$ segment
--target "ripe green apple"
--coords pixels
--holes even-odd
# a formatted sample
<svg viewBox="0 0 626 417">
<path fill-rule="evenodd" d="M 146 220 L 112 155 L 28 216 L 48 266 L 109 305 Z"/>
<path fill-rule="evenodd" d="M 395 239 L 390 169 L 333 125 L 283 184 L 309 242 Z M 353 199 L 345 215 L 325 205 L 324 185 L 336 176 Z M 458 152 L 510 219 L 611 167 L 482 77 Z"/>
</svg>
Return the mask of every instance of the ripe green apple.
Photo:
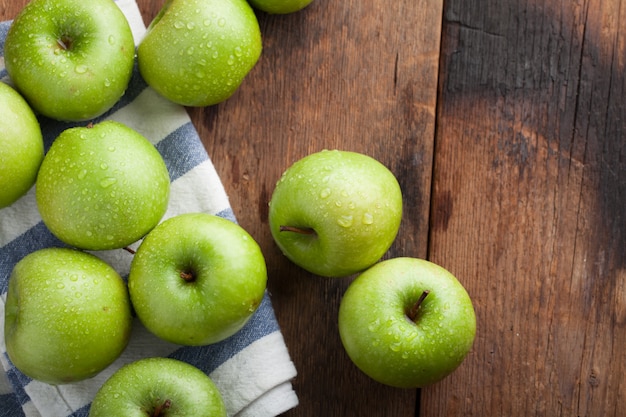
<svg viewBox="0 0 626 417">
<path fill-rule="evenodd" d="M 111 108 L 125 92 L 131 76 L 134 63 L 135 49 L 133 36 L 128 21 L 113 0 L 33 0 L 23 8 L 9 29 L 4 48 L 6 69 L 16 87 L 24 96 L 36 112 L 52 118 L 67 121 L 87 120 L 100 115 Z"/>
<path fill-rule="evenodd" d="M 125 283 L 113 268 L 94 255 L 68 248 L 46 248 L 31 253 L 18 262 L 11 273 L 6 300 L 4 334 L 8 356 L 15 366 L 27 376 L 51 384 L 62 384 L 78 381 L 94 376 L 114 361 L 125 348 L 129 340 L 132 321 L 130 303 Z"/>
<path fill-rule="evenodd" d="M 166 211 L 169 199 L 170 179 L 164 160 L 158 151 L 146 138 L 130 127 L 115 121 L 105 121 L 98 124 L 66 129 L 56 138 L 42 162 L 36 183 L 36 198 L 39 211 L 45 224 L 53 234 L 66 243 L 82 249 L 99 250 L 122 248 L 140 239 L 160 221 Z"/>
<path fill-rule="evenodd" d="M 147 416 L 158 417 L 181 417 L 185 416 L 202 417 L 226 417 L 226 409 L 220 392 L 211 379 L 199 369 L 190 364 L 172 358 L 152 357 L 138 360 L 124 366 L 115 372 L 99 389 L 90 407 L 89 417 L 143 417 Z"/>
<path fill-rule="evenodd" d="M 364 272 L 350 284 L 340 304 L 338 323 L 341 340 L 349 357 L 363 372 L 376 381 L 395 387 L 416 388 L 432 384 L 446 377 L 460 365 L 472 347 L 476 331 L 476 319 L 471 299 L 462 285 L 451 273 L 440 266 L 422 259 L 403 257 L 382 261 Z"/>
<path fill-rule="evenodd" d="M 132 261 L 128 281 L 130 296 L 137 315 L 146 328 L 162 339 L 182 345 L 204 345 L 219 342 L 240 330 L 260 305 L 266 288 L 267 274 L 264 257 L 257 243 L 242 227 L 226 219 L 206 213 L 186 213 L 167 219 L 152 230 L 141 243 Z"/>
<path fill-rule="evenodd" d="M 258 61 L 262 48 L 261 34 L 258 22 L 252 9 L 245 0 L 167 0 L 159 13 L 149 26 L 146 34 L 139 46 L 137 52 L 139 70 L 147 83 L 163 96 L 176 103 L 187 106 L 207 106 L 216 104 L 229 98 L 237 89 L 245 77 Z"/>
<path fill-rule="evenodd" d="M 41 129 L 39 123 L 30 107 L 20 94 L 5 83 L 0 82 L 0 127 L 0 208 L 6 207 L 12 204 L 25 194 L 34 185 L 39 168 L 44 156 L 44 147 Z"/>
<path fill-rule="evenodd" d="M 379 260 L 391 246 L 398 232 L 402 214 L 402 194 L 395 176 L 383 165 L 375 159 L 360 153 L 336 150 L 325 150 L 308 155 L 296 162 L 285 171 L 275 187 L 269 204 L 269 222 L 272 235 L 279 248 L 291 261 L 310 272 L 321 276 L 336 277 L 346 276 L 364 270 Z"/>
<path fill-rule="evenodd" d="M 313 0 L 248 0 L 253 7 L 264 12 L 271 14 L 287 14 L 296 12 L 301 10 L 313 2 Z"/>
</svg>

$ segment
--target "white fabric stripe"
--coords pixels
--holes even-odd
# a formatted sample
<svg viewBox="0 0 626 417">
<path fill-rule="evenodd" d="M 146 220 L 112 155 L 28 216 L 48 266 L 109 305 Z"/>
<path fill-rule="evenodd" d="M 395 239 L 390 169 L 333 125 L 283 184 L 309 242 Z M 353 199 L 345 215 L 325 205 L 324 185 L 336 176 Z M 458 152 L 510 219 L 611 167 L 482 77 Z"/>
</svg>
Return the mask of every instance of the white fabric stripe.
<svg viewBox="0 0 626 417">
<path fill-rule="evenodd" d="M 227 409 L 228 416 L 234 416 L 254 401 L 261 397 L 270 390 L 294 378 L 297 373 L 295 367 L 291 361 L 281 333 L 277 331 L 256 341 L 235 355 L 212 372 L 210 376 L 219 387 Z"/>
<path fill-rule="evenodd" d="M 176 214 L 191 212 L 204 212 L 212 214 L 216 214 L 226 209 L 230 208 L 228 197 L 216 171 L 210 160 L 206 160 L 189 171 L 184 175 L 171 183 L 170 200 L 168 209 L 164 217 L 166 219 Z"/>
<path fill-rule="evenodd" d="M 138 45 L 145 33 L 146 27 L 142 17 L 141 13 L 135 0 L 115 0 L 116 3 L 120 8 L 126 17 L 128 21 L 132 31 L 135 45 Z"/>
<path fill-rule="evenodd" d="M 272 417 L 280 415 L 292 408 L 296 407 L 299 403 L 298 397 L 293 390 L 291 382 L 286 382 L 269 391 L 262 396 L 236 415 L 236 417 Z"/>
<path fill-rule="evenodd" d="M 139 132 L 154 144 L 156 144 L 177 129 L 190 121 L 188 114 L 184 108 L 159 96 L 152 88 L 146 87 L 134 100 L 106 118 L 125 124 Z"/>
<path fill-rule="evenodd" d="M 37 224 L 41 219 L 35 201 L 35 188 L 32 187 L 27 194 L 11 205 L 0 210 L 0 246 L 4 246 L 18 237 Z"/>
</svg>

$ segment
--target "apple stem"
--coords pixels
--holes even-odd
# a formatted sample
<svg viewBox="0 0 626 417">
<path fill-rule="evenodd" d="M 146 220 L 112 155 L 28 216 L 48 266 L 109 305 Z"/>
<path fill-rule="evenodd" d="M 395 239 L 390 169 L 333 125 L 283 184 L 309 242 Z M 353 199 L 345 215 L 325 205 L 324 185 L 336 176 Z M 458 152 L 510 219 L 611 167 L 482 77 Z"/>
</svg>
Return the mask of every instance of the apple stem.
<svg viewBox="0 0 626 417">
<path fill-rule="evenodd" d="M 281 225 L 279 229 L 281 232 L 286 231 L 298 233 L 307 235 L 311 235 L 315 234 L 315 231 L 311 228 L 304 228 L 292 226 L 287 226 Z"/>
<path fill-rule="evenodd" d="M 164 409 L 169 409 L 171 406 L 171 400 L 167 399 L 161 404 L 156 407 L 152 416 L 155 417 L 159 417 Z"/>
<path fill-rule="evenodd" d="M 133 255 L 137 252 L 136 251 L 129 247 L 124 247 L 123 249 L 129 253 Z"/>
<path fill-rule="evenodd" d="M 57 43 L 61 49 L 62 48 L 64 50 L 68 50 L 69 48 L 69 43 L 67 38 L 63 37 L 61 39 L 57 39 Z"/>
<path fill-rule="evenodd" d="M 181 272 L 180 270 L 180 277 L 187 282 L 190 282 L 194 281 L 194 274 L 190 272 L 182 270 Z"/>
<path fill-rule="evenodd" d="M 412 321 L 415 322 L 421 305 L 430 292 L 429 290 L 424 290 L 418 299 L 407 313 L 408 318 Z"/>
</svg>

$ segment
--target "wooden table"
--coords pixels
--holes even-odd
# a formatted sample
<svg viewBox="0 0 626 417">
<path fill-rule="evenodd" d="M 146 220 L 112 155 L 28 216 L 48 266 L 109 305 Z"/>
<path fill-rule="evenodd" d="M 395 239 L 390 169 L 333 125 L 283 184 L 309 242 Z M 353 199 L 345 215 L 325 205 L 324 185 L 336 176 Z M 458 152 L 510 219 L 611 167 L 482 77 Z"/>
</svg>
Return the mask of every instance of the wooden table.
<svg viewBox="0 0 626 417">
<path fill-rule="evenodd" d="M 263 56 L 235 95 L 219 106 L 188 110 L 226 187 L 239 222 L 259 241 L 269 265 L 269 285 L 276 314 L 299 374 L 293 383 L 302 404 L 285 415 L 291 417 L 348 416 L 625 416 L 626 408 L 626 48 L 626 0 L 395 0 L 317 0 L 304 11 L 286 16 L 258 15 L 264 39 Z M 460 368 L 444 381 L 419 391 L 393 389 L 372 382 L 353 366 L 342 349 L 337 330 L 338 302 L 351 279 L 324 279 L 307 274 L 287 261 L 275 247 L 267 227 L 267 204 L 281 171 L 301 157 L 325 147 L 364 152 L 382 161 L 397 175 L 403 189 L 405 208 L 401 232 L 387 257 L 404 255 L 428 258 L 452 271 L 467 288 L 474 301 L 479 327 L 474 348 Z M 0 16 L 13 18 L 26 0 L 0 0 Z M 138 0 L 146 24 L 157 12 L 164 0 Z"/>
</svg>

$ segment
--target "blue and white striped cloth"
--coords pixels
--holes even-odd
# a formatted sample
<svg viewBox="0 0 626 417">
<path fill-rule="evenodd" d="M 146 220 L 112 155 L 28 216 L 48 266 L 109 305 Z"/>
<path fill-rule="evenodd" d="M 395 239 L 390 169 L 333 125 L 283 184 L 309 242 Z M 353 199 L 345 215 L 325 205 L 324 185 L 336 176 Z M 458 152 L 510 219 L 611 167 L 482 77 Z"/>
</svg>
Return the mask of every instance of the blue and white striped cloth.
<svg viewBox="0 0 626 417">
<path fill-rule="evenodd" d="M 124 353 L 116 362 L 94 378 L 76 383 L 58 386 L 53 386 L 28 378 L 12 366 L 6 352 L 3 333 L 5 304 L 8 280 L 13 266 L 28 253 L 44 247 L 63 245 L 44 226 L 37 211 L 33 188 L 29 193 L 11 206 L 0 210 L 0 417 L 44 417 L 87 416 L 91 400 L 102 383 L 123 364 L 148 356 L 168 356 L 191 363 L 206 372 L 218 386 L 224 398 L 229 416 L 248 417 L 276 416 L 296 406 L 299 402 L 291 383 L 296 373 L 275 317 L 268 294 L 251 320 L 240 332 L 223 342 L 205 347 L 183 347 L 161 341 L 148 332 L 136 320 L 130 343 Z M 184 108 L 171 103 L 157 95 L 136 72 L 125 95 L 113 109 L 93 122 L 112 119 L 129 125 L 151 140 L 164 157 L 172 180 L 170 205 L 164 218 L 185 212 L 208 212 L 236 221 L 223 186 Z M 117 0 L 117 4 L 124 12 L 131 25 L 137 42 L 146 30 L 135 0 Z M 128 274 L 131 258 L 124 250 L 92 252 L 116 268 L 123 277 Z M 47 149 L 59 133 L 72 125 L 41 118 L 41 124 Z M 10 22 L 1 22 L 0 27 L 0 48 L 3 44 Z M 4 65 L 4 60 L 0 55 L 0 80 L 10 84 Z"/>
</svg>

